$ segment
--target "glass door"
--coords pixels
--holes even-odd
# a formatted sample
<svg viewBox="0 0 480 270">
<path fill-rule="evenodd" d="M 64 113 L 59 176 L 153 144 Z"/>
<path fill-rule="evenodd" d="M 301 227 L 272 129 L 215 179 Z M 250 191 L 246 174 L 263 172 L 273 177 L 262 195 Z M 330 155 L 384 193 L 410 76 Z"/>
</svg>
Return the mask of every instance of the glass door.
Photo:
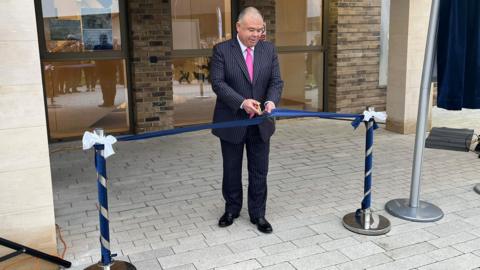
<svg viewBox="0 0 480 270">
<path fill-rule="evenodd" d="M 91 130 L 96 127 L 104 128 L 107 133 L 116 133 L 129 132 L 131 124 L 130 120 L 127 61 L 124 1 L 120 0 L 36 0 L 40 49 L 40 54 L 42 62 L 44 87 L 46 99 L 48 125 L 50 139 L 55 140 L 81 136 L 86 130 Z"/>
<path fill-rule="evenodd" d="M 172 28 L 172 38 L 173 44 L 172 49 L 173 83 L 174 125 L 181 126 L 207 122 L 211 122 L 216 97 L 212 90 L 209 74 L 209 66 L 213 45 L 232 38 L 232 23 L 231 0 L 171 0 Z"/>
<path fill-rule="evenodd" d="M 298 109 L 302 109 L 314 111 L 324 111 L 324 106 L 323 71 L 324 61 L 323 57 L 322 30 L 323 12 L 322 1 L 318 0 L 303 0 L 299 1 L 279 0 L 275 0 L 275 19 L 276 25 L 272 32 L 267 25 L 267 36 L 274 36 L 274 38 L 270 38 L 278 48 L 281 73 L 284 81 L 284 90 L 282 96 L 281 106 L 287 108 Z"/>
</svg>

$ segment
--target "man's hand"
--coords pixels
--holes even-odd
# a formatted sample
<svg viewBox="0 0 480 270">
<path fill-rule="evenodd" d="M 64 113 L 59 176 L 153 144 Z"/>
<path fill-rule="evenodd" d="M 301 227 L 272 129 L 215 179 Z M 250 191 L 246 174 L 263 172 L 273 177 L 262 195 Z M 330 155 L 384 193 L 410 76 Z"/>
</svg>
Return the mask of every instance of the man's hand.
<svg viewBox="0 0 480 270">
<path fill-rule="evenodd" d="M 265 109 L 264 111 L 268 113 L 272 113 L 270 112 L 276 108 L 276 107 L 274 103 L 270 101 L 271 102 L 267 102 L 265 105 Z"/>
<path fill-rule="evenodd" d="M 243 103 L 243 108 L 248 115 L 249 113 L 249 118 L 253 118 L 254 114 L 261 115 L 260 103 L 257 101 L 253 99 L 245 99 Z"/>
</svg>

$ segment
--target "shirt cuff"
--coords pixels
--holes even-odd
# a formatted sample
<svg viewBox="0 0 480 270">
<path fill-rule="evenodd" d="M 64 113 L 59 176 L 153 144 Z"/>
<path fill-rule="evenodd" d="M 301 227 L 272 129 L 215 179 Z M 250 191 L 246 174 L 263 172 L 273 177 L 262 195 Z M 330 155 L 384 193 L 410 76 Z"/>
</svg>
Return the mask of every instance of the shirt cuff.
<svg viewBox="0 0 480 270">
<path fill-rule="evenodd" d="M 243 109 L 243 105 L 246 100 L 245 100 L 241 103 L 240 108 L 241 109 Z"/>
<path fill-rule="evenodd" d="M 266 101 L 264 104 L 265 107 L 268 103 L 273 103 L 273 105 L 275 105 L 273 101 Z"/>
</svg>

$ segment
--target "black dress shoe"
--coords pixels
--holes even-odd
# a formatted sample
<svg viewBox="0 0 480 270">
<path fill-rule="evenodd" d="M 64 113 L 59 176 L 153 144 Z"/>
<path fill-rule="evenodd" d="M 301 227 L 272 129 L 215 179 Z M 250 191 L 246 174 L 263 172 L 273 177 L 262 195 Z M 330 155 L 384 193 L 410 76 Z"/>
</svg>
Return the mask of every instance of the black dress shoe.
<svg viewBox="0 0 480 270">
<path fill-rule="evenodd" d="M 274 230 L 273 229 L 270 223 L 263 217 L 258 217 L 260 218 L 252 218 L 250 219 L 251 223 L 256 224 L 259 231 L 265 233 L 270 233 Z"/>
<path fill-rule="evenodd" d="M 229 226 L 233 224 L 234 219 L 239 217 L 239 214 L 234 214 L 227 212 L 226 211 L 219 220 L 219 224 L 218 222 L 219 227 L 225 227 Z"/>
</svg>

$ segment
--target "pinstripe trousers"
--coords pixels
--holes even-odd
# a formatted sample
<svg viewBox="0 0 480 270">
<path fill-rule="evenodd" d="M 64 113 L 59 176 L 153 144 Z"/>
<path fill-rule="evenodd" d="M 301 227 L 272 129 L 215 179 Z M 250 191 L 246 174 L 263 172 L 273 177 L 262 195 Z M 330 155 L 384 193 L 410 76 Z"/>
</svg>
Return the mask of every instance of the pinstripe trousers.
<svg viewBox="0 0 480 270">
<path fill-rule="evenodd" d="M 241 211 L 243 199 L 242 180 L 242 166 L 244 147 L 247 151 L 248 177 L 248 211 L 251 218 L 265 217 L 265 213 L 267 196 L 267 180 L 269 157 L 269 148 L 270 144 L 269 140 L 265 142 L 261 138 L 258 126 L 248 126 L 244 142 L 236 144 L 221 140 L 221 146 L 223 161 L 223 174 L 222 193 L 226 203 L 225 211 L 233 214 L 237 214 Z"/>
</svg>

